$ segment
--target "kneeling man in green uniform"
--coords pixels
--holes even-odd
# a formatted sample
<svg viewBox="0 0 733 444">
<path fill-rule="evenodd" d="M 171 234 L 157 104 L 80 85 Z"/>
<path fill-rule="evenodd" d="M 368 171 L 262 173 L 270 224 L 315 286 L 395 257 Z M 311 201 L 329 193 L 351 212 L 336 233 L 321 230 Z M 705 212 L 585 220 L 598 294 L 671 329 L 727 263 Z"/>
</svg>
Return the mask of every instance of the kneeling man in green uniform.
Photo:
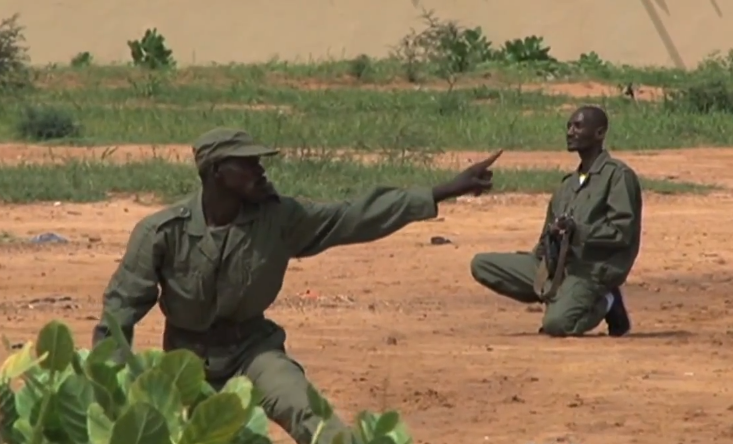
<svg viewBox="0 0 733 444">
<path fill-rule="evenodd" d="M 205 361 L 207 380 L 217 389 L 233 376 L 246 375 L 263 396 L 262 405 L 268 417 L 282 427 L 299 444 L 310 444 L 321 420 L 310 410 L 307 394 L 309 383 L 302 366 L 285 351 L 285 330 L 265 316 L 265 311 L 275 300 L 281 288 L 290 259 L 311 257 L 334 247 L 369 242 L 384 238 L 411 223 L 436 217 L 438 202 L 466 194 L 479 194 L 492 188 L 492 173 L 488 169 L 499 156 L 501 151 L 459 173 L 453 180 L 431 187 L 400 188 L 381 186 L 354 200 L 330 203 L 314 203 L 279 194 L 268 180 L 260 158 L 278 154 L 275 150 L 258 144 L 244 131 L 222 128 L 205 133 L 193 146 L 195 161 L 202 184 L 201 189 L 185 200 L 145 217 L 133 227 L 126 250 L 103 295 L 103 306 L 119 323 L 128 341 L 132 342 L 134 326 L 158 303 L 165 317 L 163 344 L 164 350 L 185 349 L 193 351 Z M 339 418 L 333 417 L 322 430 L 318 444 L 330 443 L 339 432 L 348 429 Z M 103 320 L 94 328 L 94 344 L 110 334 L 108 324 Z"/>
<path fill-rule="evenodd" d="M 610 336 L 622 336 L 630 330 L 630 321 L 620 289 L 632 269 L 640 248 L 642 216 L 642 193 L 638 177 L 628 165 L 610 155 L 603 147 L 608 127 L 608 117 L 601 108 L 586 105 L 574 112 L 567 123 L 567 150 L 579 154 L 580 164 L 576 171 L 566 175 L 550 200 L 539 243 L 530 253 L 485 253 L 476 255 L 471 263 L 471 272 L 475 280 L 496 293 L 524 303 L 545 303 L 545 310 L 540 332 L 552 336 L 579 336 L 595 328 L 605 319 Z"/>
</svg>

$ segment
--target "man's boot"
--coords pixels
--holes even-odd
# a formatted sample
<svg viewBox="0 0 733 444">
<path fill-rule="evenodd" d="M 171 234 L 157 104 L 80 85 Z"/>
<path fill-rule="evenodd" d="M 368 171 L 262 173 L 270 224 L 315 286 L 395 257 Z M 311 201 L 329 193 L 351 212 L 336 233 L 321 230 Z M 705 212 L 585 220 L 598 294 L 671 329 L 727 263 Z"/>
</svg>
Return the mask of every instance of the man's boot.
<svg viewBox="0 0 733 444">
<path fill-rule="evenodd" d="M 608 326 L 608 335 L 614 337 L 619 337 L 624 335 L 629 332 L 631 327 L 629 315 L 625 307 L 622 294 L 620 288 L 615 288 L 611 293 L 613 297 L 613 301 L 610 310 L 605 316 L 605 320 Z"/>
</svg>

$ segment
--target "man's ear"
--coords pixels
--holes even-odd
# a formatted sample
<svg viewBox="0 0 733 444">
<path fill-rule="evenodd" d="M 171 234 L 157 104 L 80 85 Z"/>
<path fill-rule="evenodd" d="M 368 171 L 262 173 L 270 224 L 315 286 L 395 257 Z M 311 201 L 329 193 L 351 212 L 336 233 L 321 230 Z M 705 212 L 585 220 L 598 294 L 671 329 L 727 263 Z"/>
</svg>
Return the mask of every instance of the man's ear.
<svg viewBox="0 0 733 444">
<path fill-rule="evenodd" d="M 598 140 L 602 140 L 605 138 L 607 131 L 607 127 L 601 127 L 596 130 L 595 138 Z"/>
</svg>

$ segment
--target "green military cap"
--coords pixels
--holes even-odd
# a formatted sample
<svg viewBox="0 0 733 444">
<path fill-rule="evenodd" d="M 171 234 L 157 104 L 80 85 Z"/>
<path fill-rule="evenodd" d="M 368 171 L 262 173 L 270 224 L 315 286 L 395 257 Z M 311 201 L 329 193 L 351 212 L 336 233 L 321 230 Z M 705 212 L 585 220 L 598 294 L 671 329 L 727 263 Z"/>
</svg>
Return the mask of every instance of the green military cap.
<svg viewBox="0 0 733 444">
<path fill-rule="evenodd" d="M 246 157 L 269 156 L 278 154 L 278 150 L 258 144 L 249 134 L 241 130 L 226 128 L 217 128 L 207 132 L 198 138 L 193 147 L 193 151 L 196 165 L 199 170 L 217 161 L 231 157 Z"/>
</svg>

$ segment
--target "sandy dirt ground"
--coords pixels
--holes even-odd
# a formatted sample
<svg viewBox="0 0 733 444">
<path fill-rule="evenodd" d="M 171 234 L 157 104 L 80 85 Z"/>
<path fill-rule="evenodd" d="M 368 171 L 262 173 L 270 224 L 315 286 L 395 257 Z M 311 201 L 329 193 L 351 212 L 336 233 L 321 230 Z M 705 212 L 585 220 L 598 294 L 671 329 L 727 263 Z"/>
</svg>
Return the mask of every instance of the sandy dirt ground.
<svg viewBox="0 0 733 444">
<path fill-rule="evenodd" d="M 633 322 L 633 334 L 620 340 L 606 337 L 603 326 L 585 339 L 551 339 L 536 335 L 542 312 L 498 297 L 473 282 L 468 269 L 473 254 L 484 251 L 510 251 L 530 249 L 540 228 L 546 197 L 513 195 L 488 197 L 441 207 L 438 219 L 411 225 L 390 238 L 365 245 L 337 248 L 315 258 L 291 263 L 284 290 L 269 315 L 289 330 L 289 349 L 346 419 L 361 409 L 396 408 L 403 412 L 419 444 L 485 443 L 510 444 L 539 443 L 600 444 L 733 443 L 733 298 L 731 294 L 733 248 L 726 245 L 733 232 L 727 224 L 733 211 L 733 192 L 723 191 L 707 197 L 646 196 L 643 248 L 638 264 L 625 290 Z M 131 228 L 139 219 L 156 209 L 127 199 L 84 205 L 68 203 L 2 206 L 2 229 L 9 236 L 0 245 L 0 309 L 5 320 L 2 331 L 14 344 L 29 340 L 42 323 L 60 317 L 72 326 L 83 346 L 89 346 L 91 330 L 100 313 L 100 294 L 122 253 Z M 621 155 L 642 174 L 733 186 L 728 167 L 733 161 L 733 150 L 708 149 Z M 569 169 L 576 161 L 566 153 L 507 153 L 501 160 L 502 166 L 554 165 Z M 137 330 L 136 347 L 160 346 L 162 317 L 156 308 Z M 48 160 L 48 148 L 7 146 L 0 148 L 0 161 Z M 13 240 L 52 230 L 71 239 L 67 244 L 37 246 Z M 113 154 L 120 159 L 149 155 L 153 150 L 122 146 Z M 54 149 L 54 156 L 90 155 L 90 149 Z M 447 236 L 452 244 L 430 245 L 430 236 Z M 187 157 L 189 148 L 157 148 Z M 464 153 L 456 158 L 461 162 L 478 157 L 478 153 Z"/>
</svg>

